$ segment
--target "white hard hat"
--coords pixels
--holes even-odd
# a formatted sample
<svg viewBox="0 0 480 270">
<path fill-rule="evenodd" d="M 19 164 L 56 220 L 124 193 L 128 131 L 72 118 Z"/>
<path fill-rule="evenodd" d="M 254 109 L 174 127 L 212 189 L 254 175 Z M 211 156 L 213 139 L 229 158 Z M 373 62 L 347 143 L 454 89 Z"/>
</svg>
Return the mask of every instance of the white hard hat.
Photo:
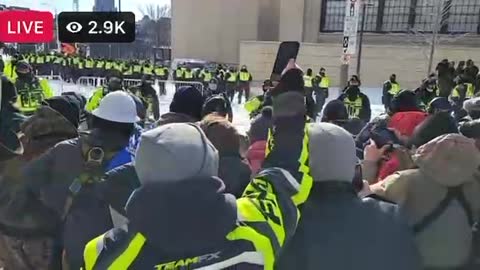
<svg viewBox="0 0 480 270">
<path fill-rule="evenodd" d="M 130 95 L 122 91 L 116 91 L 106 95 L 101 101 L 99 107 L 92 112 L 93 115 L 99 118 L 110 121 L 114 122 L 123 123 L 134 123 L 138 121 L 136 106 L 134 101 Z"/>
</svg>

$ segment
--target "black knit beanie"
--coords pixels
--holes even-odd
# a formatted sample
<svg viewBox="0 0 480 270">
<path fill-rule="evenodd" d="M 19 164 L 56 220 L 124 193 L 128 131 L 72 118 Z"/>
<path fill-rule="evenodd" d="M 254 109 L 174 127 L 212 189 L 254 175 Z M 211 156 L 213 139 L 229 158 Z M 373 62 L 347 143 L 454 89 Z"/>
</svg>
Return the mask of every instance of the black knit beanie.
<svg viewBox="0 0 480 270">
<path fill-rule="evenodd" d="M 178 89 L 178 91 L 176 92 L 170 105 L 170 112 L 181 113 L 188 115 L 199 121 L 202 116 L 202 110 L 204 99 L 202 95 L 199 90 L 192 86 L 186 86 Z"/>
</svg>

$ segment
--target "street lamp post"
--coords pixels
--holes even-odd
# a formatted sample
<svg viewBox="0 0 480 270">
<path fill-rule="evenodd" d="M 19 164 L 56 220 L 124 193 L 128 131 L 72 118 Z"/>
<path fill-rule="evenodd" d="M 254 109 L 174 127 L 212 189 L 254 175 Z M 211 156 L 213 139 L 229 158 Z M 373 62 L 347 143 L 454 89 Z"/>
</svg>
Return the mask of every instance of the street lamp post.
<svg viewBox="0 0 480 270">
<path fill-rule="evenodd" d="M 367 4 L 365 0 L 361 2 L 362 6 L 362 12 L 361 27 L 359 41 L 359 45 L 357 61 L 356 73 L 360 78 L 361 68 L 362 49 L 363 47 L 363 39 L 365 27 L 366 11 Z"/>
</svg>

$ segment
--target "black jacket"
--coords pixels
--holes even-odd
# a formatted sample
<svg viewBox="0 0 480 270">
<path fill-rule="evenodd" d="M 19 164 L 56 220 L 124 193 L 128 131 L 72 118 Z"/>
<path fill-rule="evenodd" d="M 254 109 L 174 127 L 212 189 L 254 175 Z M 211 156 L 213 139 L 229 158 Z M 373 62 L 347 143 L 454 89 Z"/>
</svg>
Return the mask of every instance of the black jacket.
<svg viewBox="0 0 480 270">
<path fill-rule="evenodd" d="M 362 107 L 359 112 L 358 117 L 366 123 L 370 121 L 371 117 L 371 110 L 370 101 L 368 97 L 363 93 L 359 92 L 358 94 L 362 101 Z M 346 92 L 340 95 L 339 100 L 343 102 L 348 98 L 348 90 L 349 92 L 348 88 Z"/>
<path fill-rule="evenodd" d="M 226 189 L 226 193 L 233 194 L 236 198 L 240 198 L 250 181 L 252 172 L 247 162 L 238 154 L 226 155 L 221 155 L 219 162 L 219 176 L 225 183 Z"/>
<path fill-rule="evenodd" d="M 29 195 L 36 197 L 41 204 L 55 212 L 57 221 L 63 221 L 62 235 L 63 245 L 66 252 L 70 269 L 78 269 L 82 266 L 83 249 L 87 242 L 112 227 L 109 206 L 103 199 L 98 197 L 96 190 L 95 183 L 85 183 L 74 197 L 67 216 L 62 220 L 65 213 L 66 203 L 70 194 L 69 189 L 74 181 L 80 177 L 85 171 L 85 160 L 82 153 L 82 148 L 78 138 L 60 143 L 40 157 L 26 166 L 22 175 L 25 179 Z M 101 146 L 107 151 L 112 153 L 122 150 L 128 143 L 128 138 L 120 138 L 116 135 L 105 133 L 96 130 L 90 133 L 92 144 L 95 138 L 95 145 Z M 110 161 L 106 160 L 102 167 L 106 168 Z"/>
<path fill-rule="evenodd" d="M 421 269 L 421 262 L 415 246 L 414 239 L 402 216 L 399 215 L 398 207 L 392 204 L 368 198 L 363 200 L 358 198 L 350 184 L 339 182 L 314 183 L 309 199 L 302 208 L 302 215 L 297 232 L 278 261 L 276 269 L 280 270 L 303 269 L 301 270 L 320 269 L 343 270 L 359 269 L 380 270 L 412 270 Z"/>
<path fill-rule="evenodd" d="M 85 270 L 106 269 L 119 260 L 122 253 L 132 257 L 128 262 L 121 265 L 125 269 L 196 269 L 207 265 L 215 269 L 225 269 L 250 270 L 273 269 L 273 264 L 282 247 L 294 233 L 298 216 L 298 203 L 304 203 L 304 199 L 295 203 L 292 196 L 305 192 L 305 186 L 295 186 L 295 179 L 285 171 L 277 168 L 264 170 L 247 188 L 244 197 L 236 200 L 233 195 L 224 193 L 224 183 L 216 177 L 193 178 L 175 182 L 154 182 L 145 184 L 134 192 L 128 202 L 126 211 L 129 221 L 128 228 L 114 229 L 94 239 L 87 244 L 85 251 Z M 257 244 L 262 241 L 263 251 Z M 262 260 L 262 254 L 269 259 Z"/>
</svg>

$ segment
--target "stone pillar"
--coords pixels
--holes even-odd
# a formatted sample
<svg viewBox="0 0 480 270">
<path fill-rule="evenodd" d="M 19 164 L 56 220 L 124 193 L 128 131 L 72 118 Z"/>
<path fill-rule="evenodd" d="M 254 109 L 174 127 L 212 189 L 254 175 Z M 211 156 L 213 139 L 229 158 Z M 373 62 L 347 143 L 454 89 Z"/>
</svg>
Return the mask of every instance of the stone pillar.
<svg viewBox="0 0 480 270">
<path fill-rule="evenodd" d="M 259 7 L 258 26 L 258 34 L 257 39 L 260 41 L 278 41 L 279 37 L 279 29 L 280 7 L 280 2 L 277 0 L 258 0 Z"/>
<path fill-rule="evenodd" d="M 280 13 L 279 20 L 280 18 L 279 29 L 279 41 L 303 41 L 304 5 L 304 0 L 280 0 Z"/>
<path fill-rule="evenodd" d="M 322 4 L 322 0 L 304 0 L 304 11 L 303 34 L 303 42 L 314 43 L 318 43 L 318 37 L 320 30 L 320 24 Z"/>
</svg>

